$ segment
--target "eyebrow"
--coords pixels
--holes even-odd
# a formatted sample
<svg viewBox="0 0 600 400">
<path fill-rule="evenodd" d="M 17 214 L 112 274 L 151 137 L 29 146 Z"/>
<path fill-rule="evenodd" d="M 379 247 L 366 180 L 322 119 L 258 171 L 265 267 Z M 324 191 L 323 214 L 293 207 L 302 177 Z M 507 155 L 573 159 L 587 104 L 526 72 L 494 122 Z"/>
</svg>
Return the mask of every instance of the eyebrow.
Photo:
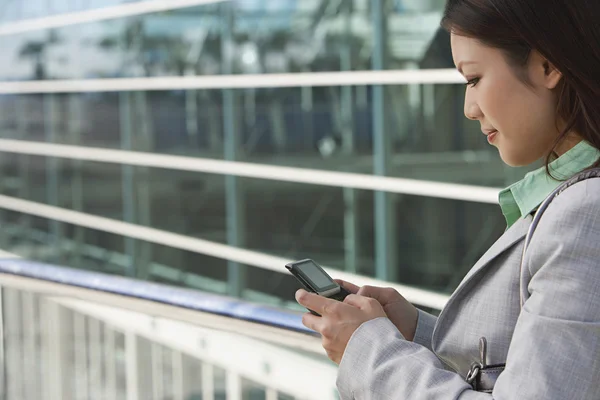
<svg viewBox="0 0 600 400">
<path fill-rule="evenodd" d="M 465 62 L 459 62 L 457 66 L 457 68 L 460 73 L 464 75 L 462 68 L 463 65 L 476 64 L 476 62 L 471 61 L 467 61 Z"/>
</svg>

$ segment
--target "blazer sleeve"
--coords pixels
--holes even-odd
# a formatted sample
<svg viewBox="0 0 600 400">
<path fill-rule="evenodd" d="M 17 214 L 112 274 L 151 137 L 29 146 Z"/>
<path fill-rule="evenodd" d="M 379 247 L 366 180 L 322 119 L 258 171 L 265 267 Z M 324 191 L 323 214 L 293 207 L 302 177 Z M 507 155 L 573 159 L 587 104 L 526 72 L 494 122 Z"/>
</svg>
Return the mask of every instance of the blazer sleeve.
<svg viewBox="0 0 600 400">
<path fill-rule="evenodd" d="M 528 297 L 518 319 L 509 350 L 506 369 L 499 377 L 493 392 L 489 394 L 474 392 L 459 374 L 445 369 L 435 354 L 420 344 L 406 341 L 388 319 L 380 318 L 363 324 L 353 335 L 348 345 L 339 368 L 337 384 L 342 400 L 443 399 L 495 399 L 499 400 L 518 399 L 600 399 L 600 286 L 600 179 L 592 179 L 575 185 L 556 198 L 543 216 L 533 237 L 523 266 L 532 275 L 527 288 Z"/>
<path fill-rule="evenodd" d="M 433 332 L 435 325 L 437 321 L 437 317 L 418 309 L 418 316 L 417 325 L 413 341 L 431 350 L 432 350 L 432 342 Z"/>
</svg>

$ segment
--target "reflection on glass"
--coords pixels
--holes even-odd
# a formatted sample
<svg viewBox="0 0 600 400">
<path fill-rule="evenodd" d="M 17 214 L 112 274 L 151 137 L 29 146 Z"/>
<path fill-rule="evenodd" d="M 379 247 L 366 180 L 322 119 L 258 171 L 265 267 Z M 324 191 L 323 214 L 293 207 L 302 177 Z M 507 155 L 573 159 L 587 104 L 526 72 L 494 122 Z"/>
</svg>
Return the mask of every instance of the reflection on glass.
<svg viewBox="0 0 600 400">
<path fill-rule="evenodd" d="M 238 144 L 235 159 L 225 153 L 225 138 L 232 136 L 225 131 L 224 103 L 221 91 L 152 92 L 44 95 L 0 96 L 0 137 L 4 138 L 187 156 L 326 170 L 331 170 L 371 174 L 378 155 L 373 154 L 373 110 L 369 87 L 287 88 L 233 92 L 235 122 L 232 127 Z M 462 114 L 463 90 L 456 85 L 427 85 L 422 99 L 411 105 L 411 92 L 404 86 L 386 88 L 386 133 L 391 141 L 388 175 L 416 179 L 494 186 L 503 186 L 515 180 L 515 174 L 504 168 L 496 151 L 488 145 L 478 123 L 466 120 Z M 306 106 L 302 97 L 308 89 L 314 99 Z M 60 162 L 74 168 L 83 162 Z M 7 169 L 17 165 L 5 163 Z M 344 97 L 350 98 L 349 107 Z M 485 168 L 486 174 L 478 173 Z"/>
<path fill-rule="evenodd" d="M 463 117 L 464 88 L 458 85 L 436 84 L 385 85 L 382 96 L 371 86 L 284 87 L 220 90 L 178 90 L 95 93 L 0 95 L 0 138 L 85 147 L 74 151 L 84 153 L 94 148 L 174 155 L 297 168 L 349 172 L 503 188 L 518 179 L 524 171 L 504 168 L 496 150 L 489 147 L 477 123 Z M 376 256 L 391 271 L 389 280 L 445 292 L 453 290 L 465 272 L 502 231 L 505 225 L 498 209 L 491 205 L 390 194 L 391 206 L 379 214 L 370 191 L 143 167 L 4 153 L 0 165 L 1 191 L 4 195 L 287 258 L 315 258 L 320 264 L 368 276 L 375 276 L 376 228 L 389 224 L 389 253 Z M 0 48 L 7 61 L 0 66 L 0 80 L 102 79 L 139 77 L 241 75 L 313 72 L 344 72 L 370 69 L 378 57 L 386 69 L 453 68 L 447 35 L 437 27 L 445 0 L 385 0 L 385 10 L 374 10 L 372 1 L 281 0 L 276 2 L 239 0 L 1 37 Z M 297 284 L 290 276 L 244 265 L 237 268 L 226 260 L 121 236 L 121 232 L 108 233 L 2 210 L 1 248 L 34 259 L 234 295 L 278 305 L 291 303 Z M 68 3 L 71 11 L 118 4 L 117 0 Z M 240 292 L 229 293 L 236 270 L 247 273 Z M 58 11 L 53 2 L 36 0 L 41 16 Z M 389 158 L 374 151 L 374 137 L 388 144 Z M 378 11 L 383 11 L 385 23 L 374 23 Z M 18 7 L 13 3 L 7 13 L 16 17 Z"/>
<path fill-rule="evenodd" d="M 239 179 L 245 190 L 240 200 L 245 211 L 238 222 L 243 238 L 240 246 L 251 250 L 293 259 L 312 258 L 324 265 L 369 276 L 375 276 L 374 209 L 372 192 L 356 190 L 352 211 L 355 223 L 347 224 L 347 200 L 343 189 L 251 179 Z M 77 268 L 82 267 L 225 293 L 228 276 L 225 260 L 176 249 L 162 244 L 149 243 L 125 238 L 117 232 L 107 233 L 15 213 L 6 212 L 3 218 L 5 249 L 22 255 Z M 501 213 L 492 205 L 408 196 L 395 196 L 393 201 L 395 213 L 393 228 L 398 282 L 446 292 L 454 289 L 466 271 L 502 232 L 505 226 Z M 176 233 L 216 243 L 228 244 L 225 188 L 222 176 L 150 169 L 136 181 L 137 185 L 131 188 L 136 207 L 130 223 Z M 100 166 L 100 170 L 86 173 L 86 188 L 79 199 L 85 213 L 121 220 L 123 203 L 119 171 L 114 166 L 86 163 L 86 167 Z M 247 289 L 290 300 L 297 284 L 285 274 L 249 267 L 244 285 Z M 45 189 L 31 181 L 20 181 L 29 191 L 25 199 L 45 203 Z M 68 179 L 62 179 L 59 188 L 61 208 L 75 209 Z M 215 284 L 196 283 L 192 275 L 215 281 Z M 19 241 L 37 243 L 26 253 Z M 105 174 L 112 169 L 117 174 Z"/>
<path fill-rule="evenodd" d="M 371 66 L 374 30 L 383 28 L 388 57 L 385 68 L 404 69 L 424 63 L 424 67 L 447 67 L 447 60 L 435 54 L 435 46 L 443 42 L 444 36 L 438 38 L 439 23 L 444 2 L 439 0 L 401 0 L 389 2 L 385 14 L 387 23 L 382 27 L 372 25 L 372 7 L 369 0 L 346 0 L 336 3 L 314 0 L 281 0 L 272 2 L 238 0 L 97 22 L 13 35 L 12 40 L 0 42 L 0 48 L 10 62 L 0 67 L 0 77 L 12 80 L 112 77 L 192 75 L 213 75 L 223 73 L 225 63 L 232 63 L 233 73 L 240 74 L 351 70 L 368 70 Z M 97 3 L 69 7 L 65 1 L 49 1 L 33 0 L 27 10 L 16 3 L 10 4 L 4 18 L 19 19 L 97 8 Z M 102 0 L 102 6 L 115 5 L 115 0 Z"/>
</svg>

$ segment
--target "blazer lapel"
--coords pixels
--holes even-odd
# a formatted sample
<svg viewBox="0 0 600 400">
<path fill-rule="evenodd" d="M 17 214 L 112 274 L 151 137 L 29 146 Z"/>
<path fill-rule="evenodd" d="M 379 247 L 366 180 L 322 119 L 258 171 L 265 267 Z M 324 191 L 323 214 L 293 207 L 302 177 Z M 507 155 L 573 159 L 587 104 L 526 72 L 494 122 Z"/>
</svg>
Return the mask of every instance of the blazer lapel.
<svg viewBox="0 0 600 400">
<path fill-rule="evenodd" d="M 450 298 L 439 316 L 436 324 L 433 330 L 432 345 L 434 352 L 437 350 L 437 344 L 445 328 L 444 321 L 446 317 L 450 317 L 460 311 L 452 309 L 452 303 L 463 297 L 463 292 L 468 285 L 469 281 L 486 269 L 494 259 L 503 253 L 526 236 L 532 221 L 531 215 L 519 220 L 498 239 L 470 270 Z"/>
<path fill-rule="evenodd" d="M 437 327 L 446 311 L 452 303 L 454 301 L 461 296 L 461 294 L 468 282 L 486 268 L 491 262 L 505 251 L 524 238 L 527 233 L 532 220 L 531 214 L 524 218 L 520 219 L 500 237 L 478 261 L 468 273 L 451 296 L 440 316 Z"/>
<path fill-rule="evenodd" d="M 467 286 L 468 282 L 484 270 L 492 261 L 519 241 L 524 239 L 527 233 L 533 217 L 529 215 L 519 220 L 499 238 L 479 260 L 467 274 L 458 287 L 451 296 L 449 300 L 439 316 L 436 324 L 434 328 L 432 344 L 435 352 L 436 344 L 445 327 L 444 322 L 444 318 L 449 315 L 453 315 L 457 310 L 452 311 L 452 303 L 461 298 L 463 292 Z"/>
<path fill-rule="evenodd" d="M 467 274 L 453 294 L 452 297 L 456 296 L 470 279 L 471 279 L 489 264 L 493 260 L 516 243 L 525 237 L 533 218 L 529 215 L 524 218 L 520 219 L 499 238 L 477 262 Z"/>
</svg>

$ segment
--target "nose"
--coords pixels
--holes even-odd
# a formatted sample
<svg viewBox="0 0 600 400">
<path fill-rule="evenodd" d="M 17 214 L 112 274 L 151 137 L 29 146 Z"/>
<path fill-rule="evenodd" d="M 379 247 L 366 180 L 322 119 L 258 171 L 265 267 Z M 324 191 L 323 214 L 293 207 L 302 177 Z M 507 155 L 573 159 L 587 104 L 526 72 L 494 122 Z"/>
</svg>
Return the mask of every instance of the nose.
<svg viewBox="0 0 600 400">
<path fill-rule="evenodd" d="M 468 90 L 465 98 L 464 113 L 467 118 L 471 120 L 479 120 L 484 116 L 477 102 L 473 98 L 473 96 L 469 94 Z"/>
</svg>

